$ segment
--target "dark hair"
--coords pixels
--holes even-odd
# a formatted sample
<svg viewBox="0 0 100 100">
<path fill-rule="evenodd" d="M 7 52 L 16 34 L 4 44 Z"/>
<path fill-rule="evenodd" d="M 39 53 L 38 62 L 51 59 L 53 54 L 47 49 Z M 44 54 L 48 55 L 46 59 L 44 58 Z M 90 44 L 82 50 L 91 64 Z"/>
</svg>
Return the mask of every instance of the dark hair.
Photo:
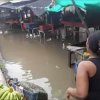
<svg viewBox="0 0 100 100">
<path fill-rule="evenodd" d="M 99 56 L 100 56 L 100 31 L 95 31 L 94 33 L 90 33 L 89 37 L 88 38 L 89 49 L 95 54 Z"/>
</svg>

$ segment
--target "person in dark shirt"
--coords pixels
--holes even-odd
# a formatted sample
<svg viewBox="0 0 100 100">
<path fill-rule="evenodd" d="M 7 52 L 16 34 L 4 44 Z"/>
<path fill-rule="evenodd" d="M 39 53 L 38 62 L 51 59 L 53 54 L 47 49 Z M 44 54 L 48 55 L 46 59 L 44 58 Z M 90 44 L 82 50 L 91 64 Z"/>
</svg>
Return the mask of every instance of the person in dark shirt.
<svg viewBox="0 0 100 100">
<path fill-rule="evenodd" d="M 71 96 L 77 98 L 79 100 L 100 100 L 100 31 L 95 31 L 94 33 L 90 33 L 90 34 L 87 40 L 86 45 L 87 49 L 90 54 L 89 58 L 87 60 L 83 61 L 80 62 L 78 66 L 76 77 L 76 88 L 69 87 L 66 91 L 67 98 L 70 98 Z"/>
</svg>

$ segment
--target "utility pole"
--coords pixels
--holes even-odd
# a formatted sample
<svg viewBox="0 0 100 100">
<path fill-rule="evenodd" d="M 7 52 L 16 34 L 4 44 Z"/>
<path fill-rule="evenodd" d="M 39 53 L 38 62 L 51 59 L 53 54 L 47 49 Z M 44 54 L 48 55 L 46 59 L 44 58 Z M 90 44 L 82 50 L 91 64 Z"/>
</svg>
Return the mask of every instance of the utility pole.
<svg viewBox="0 0 100 100">
<path fill-rule="evenodd" d="M 78 8 L 76 5 L 75 0 L 72 0 L 72 2 L 78 15 L 82 23 L 86 29 L 86 34 L 88 38 L 88 34 L 90 33 L 88 29 L 87 25 L 85 21 Z"/>
</svg>

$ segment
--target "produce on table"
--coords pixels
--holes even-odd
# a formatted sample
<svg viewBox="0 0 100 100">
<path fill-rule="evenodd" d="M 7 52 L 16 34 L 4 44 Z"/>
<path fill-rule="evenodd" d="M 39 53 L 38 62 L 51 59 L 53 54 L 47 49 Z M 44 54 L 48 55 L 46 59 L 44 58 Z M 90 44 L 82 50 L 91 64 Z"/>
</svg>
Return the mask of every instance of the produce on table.
<svg viewBox="0 0 100 100">
<path fill-rule="evenodd" d="M 87 51 L 86 50 L 83 54 L 84 59 L 87 59 L 90 55 L 91 54 Z"/>
</svg>

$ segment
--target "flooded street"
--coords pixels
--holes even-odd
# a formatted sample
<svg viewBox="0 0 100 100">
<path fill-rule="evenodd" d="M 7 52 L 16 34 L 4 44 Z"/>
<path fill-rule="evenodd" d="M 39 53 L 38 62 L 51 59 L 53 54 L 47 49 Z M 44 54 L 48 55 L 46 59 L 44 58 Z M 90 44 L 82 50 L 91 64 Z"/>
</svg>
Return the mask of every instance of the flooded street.
<svg viewBox="0 0 100 100">
<path fill-rule="evenodd" d="M 68 67 L 67 56 L 67 51 L 62 49 L 62 44 L 57 41 L 50 41 L 45 43 L 41 43 L 40 44 L 39 39 L 28 39 L 24 36 L 26 35 L 18 32 L 14 33 L 10 33 L 3 35 L 1 33 L 0 38 L 0 48 L 3 55 L 4 59 L 6 62 L 6 67 L 8 70 L 8 74 L 13 78 L 18 78 L 20 82 L 21 81 L 28 81 L 36 84 L 43 88 L 48 94 L 49 100 L 65 100 L 64 97 L 65 91 L 67 87 L 75 85 L 74 84 L 74 75 L 73 70 Z"/>
</svg>

